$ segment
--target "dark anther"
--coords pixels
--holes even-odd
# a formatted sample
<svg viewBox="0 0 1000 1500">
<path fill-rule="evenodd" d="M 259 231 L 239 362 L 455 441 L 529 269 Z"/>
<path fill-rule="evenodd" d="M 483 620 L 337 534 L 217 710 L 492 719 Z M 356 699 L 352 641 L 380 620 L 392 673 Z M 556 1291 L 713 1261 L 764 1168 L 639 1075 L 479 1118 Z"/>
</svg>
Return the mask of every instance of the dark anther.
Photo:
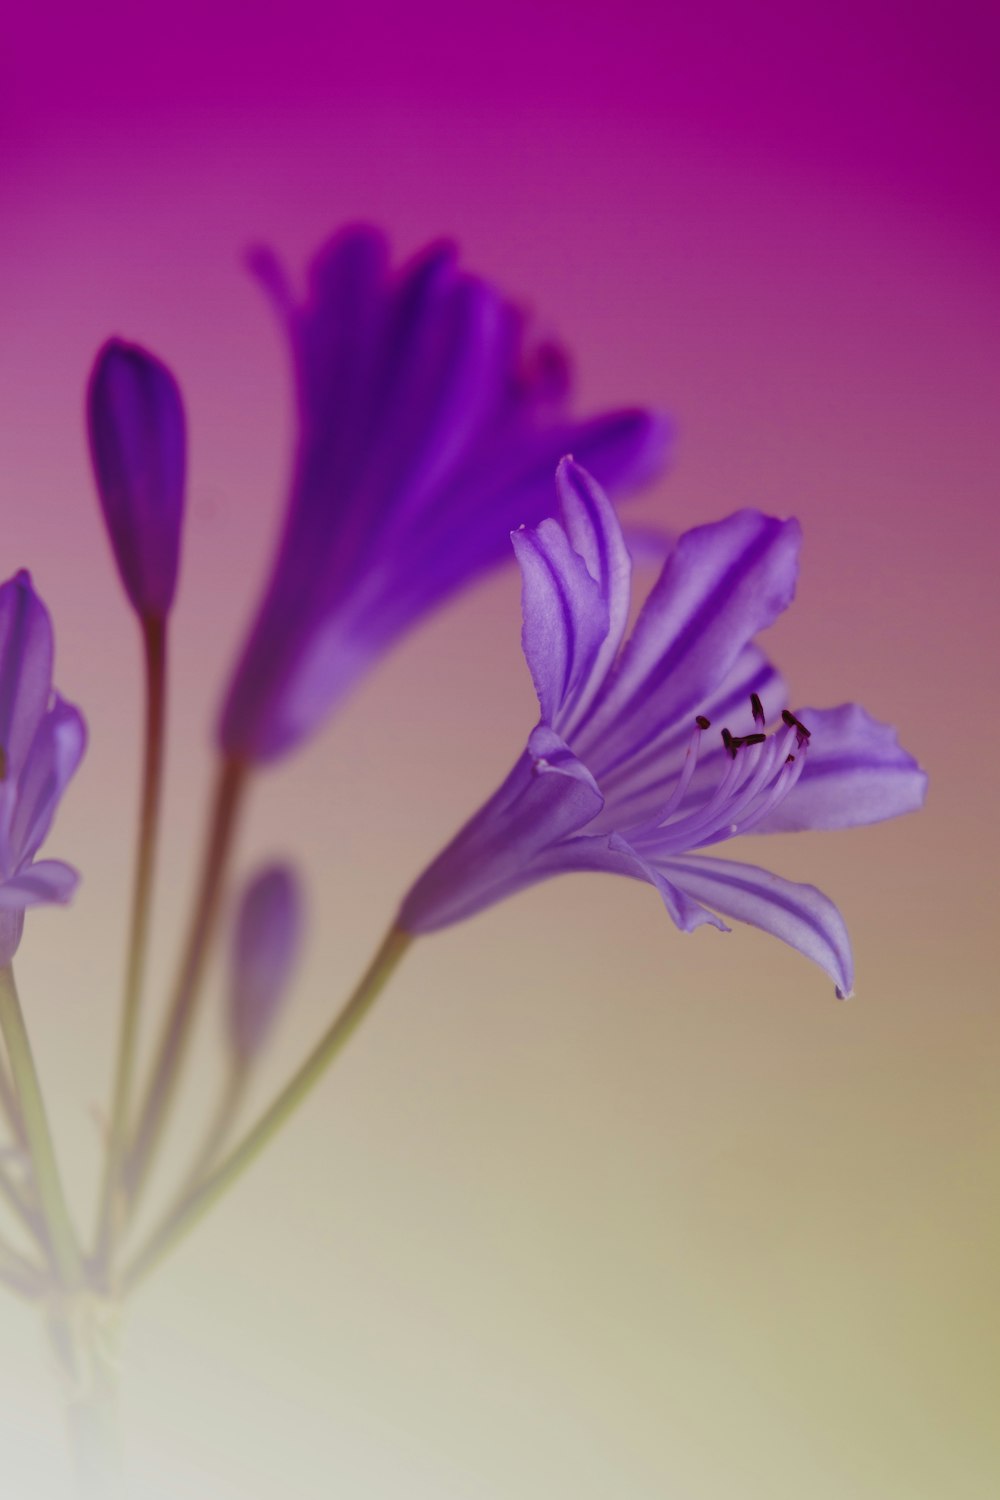
<svg viewBox="0 0 1000 1500">
<path fill-rule="evenodd" d="M 811 737 L 811 733 L 804 724 L 789 711 L 786 709 L 782 711 L 782 719 L 788 728 L 794 727 L 797 732 L 797 742 L 800 746 Z"/>
<path fill-rule="evenodd" d="M 760 697 L 756 692 L 752 692 L 750 698 L 753 721 L 763 726 L 766 722 L 763 708 Z"/>
<path fill-rule="evenodd" d="M 795 759 L 795 755 L 790 753 L 786 757 L 785 764 L 789 764 L 794 763 Z"/>
<path fill-rule="evenodd" d="M 742 738 L 742 744 L 746 746 L 764 743 L 767 737 L 764 733 L 753 733 Z"/>
<path fill-rule="evenodd" d="M 711 727 L 711 721 L 705 715 L 698 715 L 695 722 L 698 728 L 702 730 L 706 730 Z"/>
<path fill-rule="evenodd" d="M 725 748 L 734 759 L 740 741 L 732 736 L 728 728 L 723 728 L 721 732 L 722 740 Z"/>
</svg>

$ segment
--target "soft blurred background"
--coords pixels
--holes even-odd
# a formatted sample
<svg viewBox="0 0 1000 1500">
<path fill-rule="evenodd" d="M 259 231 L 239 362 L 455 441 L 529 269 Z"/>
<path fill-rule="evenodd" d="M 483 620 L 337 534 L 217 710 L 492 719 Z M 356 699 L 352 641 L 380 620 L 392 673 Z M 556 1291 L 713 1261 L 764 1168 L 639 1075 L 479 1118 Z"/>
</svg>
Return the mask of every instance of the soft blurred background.
<svg viewBox="0 0 1000 1500">
<path fill-rule="evenodd" d="M 898 727 L 932 775 L 923 815 L 855 833 L 761 841 L 745 851 L 839 900 L 857 945 L 857 1000 L 842 1007 L 807 961 L 751 930 L 679 936 L 646 888 L 583 876 L 537 889 L 419 948 L 327 1082 L 234 1195 L 136 1299 L 125 1343 L 125 1420 L 135 1496 L 281 1500 L 993 1500 L 1000 1491 L 996 912 L 998 223 L 995 7 L 852 0 L 838 6 L 511 3 L 486 9 L 440 0 L 414 4 L 65 5 L 8 10 L 0 66 L 0 574 L 28 564 L 57 621 L 59 686 L 87 710 L 92 748 L 48 846 L 86 873 L 74 908 L 31 917 L 17 967 L 76 1202 L 88 1218 L 119 998 L 137 783 L 138 645 L 98 521 L 80 419 L 83 384 L 96 347 L 112 331 L 150 344 L 179 373 L 191 428 L 191 500 L 172 682 L 172 741 L 152 1001 L 162 1004 L 185 911 L 210 772 L 209 735 L 219 688 L 263 572 L 286 477 L 291 413 L 284 347 L 240 256 L 253 240 L 272 242 L 296 269 L 333 226 L 362 215 L 386 224 L 401 255 L 444 230 L 575 349 L 582 406 L 649 400 L 672 410 L 681 433 L 674 470 L 633 512 L 673 528 L 749 503 L 802 517 L 807 541 L 798 602 L 770 639 L 800 701 L 859 700 Z M 328 1021 L 414 873 L 505 770 L 531 721 L 533 699 L 518 648 L 517 582 L 510 570 L 448 610 L 396 652 L 308 751 L 257 783 L 239 858 L 291 853 L 308 876 L 312 930 L 298 992 L 256 1090 L 265 1099 Z M 54 1381 L 31 1311 L 0 1305 L 0 1428 L 5 1496 L 63 1497 L 67 1482 Z M 217 1009 L 207 1014 L 171 1156 L 176 1168 L 210 1106 L 221 1059 Z"/>
</svg>

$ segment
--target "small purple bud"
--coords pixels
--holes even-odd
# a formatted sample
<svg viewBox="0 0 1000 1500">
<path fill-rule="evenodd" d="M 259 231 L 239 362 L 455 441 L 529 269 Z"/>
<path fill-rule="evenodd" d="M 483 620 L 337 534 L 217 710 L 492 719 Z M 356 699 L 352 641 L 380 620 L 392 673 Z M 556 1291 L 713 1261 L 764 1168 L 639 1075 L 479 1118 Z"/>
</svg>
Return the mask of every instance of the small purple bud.
<svg viewBox="0 0 1000 1500">
<path fill-rule="evenodd" d="M 177 580 L 184 501 L 186 445 L 184 412 L 179 388 L 168 367 L 140 347 L 111 338 L 98 353 L 87 391 L 87 418 L 92 462 L 105 520 L 124 587 L 135 610 L 142 619 L 164 619 L 173 603 Z"/>
<path fill-rule="evenodd" d="M 299 949 L 302 926 L 302 900 L 298 881 L 289 866 L 275 865 L 264 868 L 246 885 L 237 915 L 232 960 L 230 1000 L 230 1027 L 232 1044 L 240 1062 L 246 1064 L 256 1057 L 264 1046 L 285 995 Z"/>
</svg>

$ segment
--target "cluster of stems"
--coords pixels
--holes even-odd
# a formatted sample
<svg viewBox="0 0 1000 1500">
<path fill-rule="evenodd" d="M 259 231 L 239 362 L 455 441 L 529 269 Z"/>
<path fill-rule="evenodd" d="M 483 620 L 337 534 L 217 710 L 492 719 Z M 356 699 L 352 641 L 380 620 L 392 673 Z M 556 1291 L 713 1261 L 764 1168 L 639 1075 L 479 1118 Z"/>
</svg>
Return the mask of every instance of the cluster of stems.
<svg viewBox="0 0 1000 1500">
<path fill-rule="evenodd" d="M 143 1091 L 136 1097 L 135 1080 L 158 835 L 166 727 L 167 635 L 163 619 L 143 621 L 146 703 L 142 792 L 121 1022 L 96 1226 L 89 1246 L 79 1234 L 68 1208 L 45 1105 L 12 968 L 0 969 L 0 1022 L 7 1058 L 0 1057 L 0 1107 L 10 1134 L 9 1148 L 0 1155 L 0 1195 L 18 1226 L 25 1249 L 0 1236 L 0 1279 L 10 1290 L 41 1305 L 67 1385 L 69 1422 L 82 1494 L 103 1500 L 120 1493 L 113 1416 L 115 1393 L 114 1329 L 120 1303 L 227 1191 L 314 1086 L 372 1004 L 411 940 L 399 927 L 391 928 L 354 992 L 297 1072 L 240 1140 L 226 1150 L 243 1101 L 251 1063 L 234 1055 L 206 1134 L 178 1190 L 145 1239 L 135 1246 L 129 1239 L 134 1216 L 153 1174 L 188 1054 L 207 956 L 215 934 L 249 776 L 248 766 L 225 758 L 220 765 L 192 914 L 173 987 Z"/>
</svg>

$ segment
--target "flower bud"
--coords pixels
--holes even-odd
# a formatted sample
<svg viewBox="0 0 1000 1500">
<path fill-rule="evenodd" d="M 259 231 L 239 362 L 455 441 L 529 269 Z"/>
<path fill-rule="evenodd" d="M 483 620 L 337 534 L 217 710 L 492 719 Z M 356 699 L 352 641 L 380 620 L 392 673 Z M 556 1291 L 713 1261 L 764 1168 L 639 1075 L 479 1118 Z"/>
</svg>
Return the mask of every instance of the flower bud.
<svg viewBox="0 0 1000 1500">
<path fill-rule="evenodd" d="M 163 619 L 170 610 L 176 589 L 184 502 L 186 445 L 184 412 L 179 387 L 168 368 L 144 349 L 113 338 L 98 352 L 87 392 L 87 417 L 92 462 L 104 516 L 122 581 L 133 606 L 142 619 Z"/>
<path fill-rule="evenodd" d="M 239 1061 L 247 1065 L 264 1047 L 287 990 L 289 981 L 299 951 L 302 926 L 302 902 L 299 884 L 291 869 L 279 864 L 262 869 L 245 887 L 236 920 L 232 962 L 229 1021 L 232 1045 Z"/>
</svg>

